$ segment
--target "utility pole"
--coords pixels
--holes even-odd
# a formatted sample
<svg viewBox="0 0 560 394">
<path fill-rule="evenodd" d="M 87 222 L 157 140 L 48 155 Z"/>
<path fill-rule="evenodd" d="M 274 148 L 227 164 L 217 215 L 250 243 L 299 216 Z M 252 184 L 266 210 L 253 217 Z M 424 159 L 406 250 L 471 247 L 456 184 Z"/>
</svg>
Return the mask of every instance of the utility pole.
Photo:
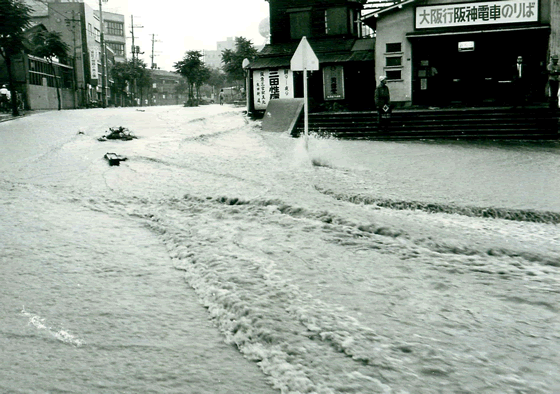
<svg viewBox="0 0 560 394">
<path fill-rule="evenodd" d="M 155 46 L 155 42 L 162 42 L 158 40 L 155 40 L 155 35 L 157 34 L 152 34 L 152 46 L 151 63 L 151 69 L 155 69 L 156 68 L 156 64 L 154 62 L 154 57 L 158 55 L 155 54 L 154 48 Z"/>
<path fill-rule="evenodd" d="M 74 78 L 73 77 L 75 96 L 74 94 L 75 102 L 75 106 L 77 106 L 78 100 L 78 81 L 77 68 L 76 33 L 76 22 L 81 22 L 81 16 L 79 13 L 77 20 L 75 17 L 75 12 L 76 11 L 72 10 L 72 18 L 66 18 L 65 21 L 69 29 L 71 29 L 73 37 L 73 66 L 74 70 L 73 74 Z"/>
<path fill-rule="evenodd" d="M 106 108 L 107 104 L 106 95 L 106 64 L 105 62 L 106 58 L 105 54 L 104 35 L 103 15 L 102 6 L 102 1 L 108 1 L 106 0 L 99 0 L 99 8 L 100 32 L 101 54 L 101 63 L 102 71 L 101 75 L 102 81 L 102 108 Z"/>
<path fill-rule="evenodd" d="M 132 37 L 132 61 L 133 67 L 134 69 L 136 67 L 136 63 L 138 59 L 138 54 L 140 54 L 140 52 L 139 47 L 135 46 L 135 43 L 134 28 L 143 28 L 143 26 L 135 26 L 134 23 L 134 18 L 132 14 L 131 17 L 131 32 L 130 30 Z M 134 102 L 136 103 L 136 97 L 137 83 L 135 78 L 133 81 L 132 93 Z"/>
</svg>

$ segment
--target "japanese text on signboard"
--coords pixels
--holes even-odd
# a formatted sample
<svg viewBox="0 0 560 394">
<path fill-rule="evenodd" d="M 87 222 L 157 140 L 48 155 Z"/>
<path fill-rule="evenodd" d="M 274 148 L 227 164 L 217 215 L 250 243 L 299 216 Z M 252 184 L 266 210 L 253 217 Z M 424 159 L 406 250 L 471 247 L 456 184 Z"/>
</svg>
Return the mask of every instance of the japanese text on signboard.
<svg viewBox="0 0 560 394">
<path fill-rule="evenodd" d="M 461 26 L 510 23 L 533 22 L 538 21 L 538 0 L 508 0 L 504 1 L 494 1 L 474 3 L 452 4 L 416 7 L 416 29 L 457 26 Z"/>
<path fill-rule="evenodd" d="M 339 65 L 337 66 L 328 66 L 323 69 L 324 98 L 327 100 L 340 100 L 345 98 L 344 85 L 344 80 L 343 67 Z"/>
<path fill-rule="evenodd" d="M 293 98 L 293 75 L 291 70 L 287 69 L 280 69 L 278 70 L 258 70 L 253 72 L 253 81 L 254 103 L 255 109 L 266 109 L 269 101 L 273 99 Z"/>
<path fill-rule="evenodd" d="M 98 61 L 97 54 L 96 52 L 92 50 L 91 53 L 90 59 L 91 63 L 91 79 L 98 79 Z"/>
</svg>

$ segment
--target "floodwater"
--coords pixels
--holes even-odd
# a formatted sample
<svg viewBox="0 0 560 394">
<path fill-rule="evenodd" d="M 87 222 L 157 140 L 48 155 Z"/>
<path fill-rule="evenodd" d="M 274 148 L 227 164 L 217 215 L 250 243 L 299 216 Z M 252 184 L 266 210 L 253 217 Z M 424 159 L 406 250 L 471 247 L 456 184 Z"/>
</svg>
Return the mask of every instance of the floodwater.
<svg viewBox="0 0 560 394">
<path fill-rule="evenodd" d="M 213 105 L 199 108 L 167 107 L 105 109 L 47 112 L 0 124 L 0 302 L 0 392 L 5 393 L 452 393 L 560 393 L 560 319 L 560 231 L 560 147 L 556 143 L 396 142 L 341 141 L 311 138 L 307 152 L 302 142 L 280 133 L 264 133 L 234 107 Z M 126 126 L 139 137 L 131 141 L 97 141 L 109 127 Z M 111 168 L 102 157 L 107 151 L 125 155 L 129 160 Z"/>
</svg>

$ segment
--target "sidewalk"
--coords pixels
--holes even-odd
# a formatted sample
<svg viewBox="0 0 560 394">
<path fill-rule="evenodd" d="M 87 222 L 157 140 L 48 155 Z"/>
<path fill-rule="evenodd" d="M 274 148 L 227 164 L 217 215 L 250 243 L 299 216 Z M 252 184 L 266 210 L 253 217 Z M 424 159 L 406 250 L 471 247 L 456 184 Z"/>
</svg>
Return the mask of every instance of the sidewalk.
<svg viewBox="0 0 560 394">
<path fill-rule="evenodd" d="M 10 114 L 4 113 L 0 113 L 0 122 L 8 121 L 9 120 L 13 119 L 13 116 Z"/>
</svg>

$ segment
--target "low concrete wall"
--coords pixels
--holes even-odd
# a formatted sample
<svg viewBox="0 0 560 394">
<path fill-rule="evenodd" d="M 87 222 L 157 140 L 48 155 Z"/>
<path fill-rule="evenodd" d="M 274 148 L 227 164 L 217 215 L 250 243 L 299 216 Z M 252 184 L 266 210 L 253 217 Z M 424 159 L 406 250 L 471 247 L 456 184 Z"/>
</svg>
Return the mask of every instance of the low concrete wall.
<svg viewBox="0 0 560 394">
<path fill-rule="evenodd" d="M 56 89 L 49 87 L 34 85 L 27 85 L 28 99 L 29 108 L 35 110 L 46 109 L 58 109 L 58 103 Z M 76 108 L 75 98 L 73 90 L 67 89 L 60 89 L 62 109 L 71 109 Z"/>
</svg>

